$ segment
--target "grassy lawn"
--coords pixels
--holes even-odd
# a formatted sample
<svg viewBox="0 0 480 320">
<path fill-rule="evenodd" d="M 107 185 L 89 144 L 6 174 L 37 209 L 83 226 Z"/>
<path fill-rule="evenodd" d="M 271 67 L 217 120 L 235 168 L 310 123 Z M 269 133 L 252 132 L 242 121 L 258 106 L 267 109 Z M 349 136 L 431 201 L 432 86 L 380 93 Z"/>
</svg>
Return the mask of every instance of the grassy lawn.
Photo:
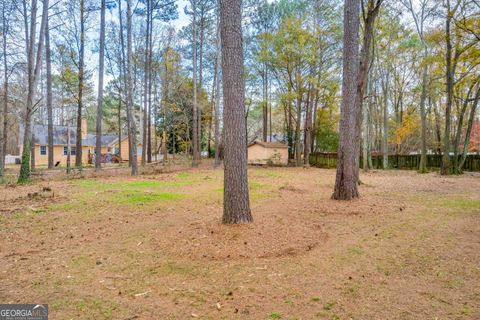
<svg viewBox="0 0 480 320">
<path fill-rule="evenodd" d="M 249 181 L 254 223 L 250 225 L 221 226 L 223 183 L 223 171 L 204 169 L 135 177 L 121 175 L 82 179 L 37 182 L 27 186 L 9 186 L 0 188 L 0 302 L 5 303 L 48 303 L 52 319 L 419 319 L 480 319 L 480 176 L 470 174 L 445 178 L 433 173 L 424 175 L 400 171 L 384 172 L 378 171 L 362 174 L 361 198 L 352 202 L 331 201 L 335 170 L 292 168 L 251 168 Z"/>
</svg>

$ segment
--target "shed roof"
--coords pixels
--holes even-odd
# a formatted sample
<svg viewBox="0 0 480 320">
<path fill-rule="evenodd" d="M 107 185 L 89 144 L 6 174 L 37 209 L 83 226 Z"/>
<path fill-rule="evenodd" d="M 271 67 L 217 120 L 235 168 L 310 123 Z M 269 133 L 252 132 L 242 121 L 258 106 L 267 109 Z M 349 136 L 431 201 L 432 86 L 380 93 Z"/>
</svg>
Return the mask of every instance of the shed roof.
<svg viewBox="0 0 480 320">
<path fill-rule="evenodd" d="M 288 145 L 284 143 L 278 142 L 268 142 L 258 141 L 254 141 L 247 146 L 250 147 L 256 144 L 257 144 L 265 148 L 272 148 L 276 149 L 281 148 L 288 148 Z"/>
</svg>

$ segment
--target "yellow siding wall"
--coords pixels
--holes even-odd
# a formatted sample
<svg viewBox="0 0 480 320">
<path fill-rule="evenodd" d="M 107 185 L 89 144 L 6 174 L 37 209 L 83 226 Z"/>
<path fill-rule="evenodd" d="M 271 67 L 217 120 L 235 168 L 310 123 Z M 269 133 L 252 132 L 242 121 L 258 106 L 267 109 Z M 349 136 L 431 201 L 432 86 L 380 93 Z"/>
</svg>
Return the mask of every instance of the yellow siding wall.
<svg viewBox="0 0 480 320">
<path fill-rule="evenodd" d="M 121 152 L 120 156 L 123 162 L 124 161 L 128 161 L 129 159 L 129 151 L 128 153 L 129 147 L 129 142 L 127 137 L 126 137 L 122 139 L 121 144 Z M 142 150 L 141 152 L 142 144 L 137 144 L 137 155 L 141 156 Z M 118 148 L 119 146 L 118 142 L 117 144 L 114 145 L 114 148 Z M 137 156 L 137 160 L 141 161 L 140 160 L 140 157 Z M 112 152 L 114 151 L 113 149 Z"/>
<path fill-rule="evenodd" d="M 64 145 L 54 145 L 54 164 L 60 161 L 62 166 L 66 165 L 67 156 L 63 154 Z M 48 150 L 48 146 L 46 146 L 47 152 L 44 156 L 40 154 L 40 145 L 35 145 L 35 161 L 36 165 L 48 165 Z M 121 157 L 124 162 L 129 160 L 128 150 L 129 146 L 128 138 L 126 138 L 121 141 Z M 89 150 L 92 155 L 96 147 L 93 146 L 83 146 L 82 159 L 83 164 L 87 164 L 89 159 Z M 104 146 L 101 150 L 102 154 L 111 153 L 113 154 L 115 152 L 115 148 L 118 148 L 118 143 L 111 147 Z M 141 153 L 142 144 L 138 144 L 137 149 L 139 157 Z M 75 155 L 71 155 L 71 163 L 74 163 L 75 159 Z M 140 157 L 137 158 L 140 159 Z"/>
<path fill-rule="evenodd" d="M 64 147 L 63 145 L 54 145 L 53 149 L 54 159 L 54 165 L 60 160 L 62 166 L 66 166 L 67 156 L 63 153 Z M 48 165 L 48 146 L 46 146 L 47 152 L 44 156 L 40 154 L 40 145 L 35 145 L 35 165 Z M 83 164 L 87 164 L 88 162 L 89 149 L 92 153 L 95 148 L 91 147 L 84 146 L 82 149 L 82 160 Z M 71 155 L 71 163 L 74 164 L 75 160 L 75 155 Z"/>
<path fill-rule="evenodd" d="M 272 161 L 276 165 L 288 165 L 288 148 L 266 148 L 258 144 L 252 144 L 248 149 L 248 164 L 267 164 Z"/>
</svg>

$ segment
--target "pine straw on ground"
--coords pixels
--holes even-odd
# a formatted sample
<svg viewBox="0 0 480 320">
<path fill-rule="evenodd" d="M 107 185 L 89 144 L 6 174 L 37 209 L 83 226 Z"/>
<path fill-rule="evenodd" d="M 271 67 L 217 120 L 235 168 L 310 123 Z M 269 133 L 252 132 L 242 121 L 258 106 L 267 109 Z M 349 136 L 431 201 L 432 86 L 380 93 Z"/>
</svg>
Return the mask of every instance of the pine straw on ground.
<svg viewBox="0 0 480 320">
<path fill-rule="evenodd" d="M 444 178 L 434 173 L 424 175 L 402 171 L 362 173 L 361 198 L 350 202 L 339 202 L 330 199 L 334 181 L 334 170 L 291 168 L 250 168 L 250 192 L 254 224 L 227 227 L 221 224 L 223 171 L 204 168 L 189 171 L 166 170 L 162 173 L 153 170 L 134 178 L 121 174 L 88 175 L 86 179 L 43 179 L 27 186 L 11 186 L 0 189 L 0 302 L 5 303 L 48 303 L 52 319 L 335 319 L 480 319 L 480 176 L 472 174 Z"/>
</svg>

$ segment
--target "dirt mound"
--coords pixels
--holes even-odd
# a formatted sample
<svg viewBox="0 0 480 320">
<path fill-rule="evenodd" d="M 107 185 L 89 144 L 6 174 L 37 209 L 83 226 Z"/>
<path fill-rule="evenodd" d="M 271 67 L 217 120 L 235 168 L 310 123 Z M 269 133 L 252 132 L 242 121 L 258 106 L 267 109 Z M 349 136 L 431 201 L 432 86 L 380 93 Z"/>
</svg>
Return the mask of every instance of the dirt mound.
<svg viewBox="0 0 480 320">
<path fill-rule="evenodd" d="M 170 254 L 178 255 L 192 259 L 212 259 L 217 260 L 228 259 L 263 258 L 301 255 L 311 250 L 320 244 L 324 243 L 327 237 L 319 225 L 294 222 L 281 215 L 268 215 L 256 213 L 254 223 L 241 225 L 224 225 L 217 221 L 191 224 L 187 229 L 180 230 L 177 234 L 167 238 L 157 239 L 158 250 L 167 250 Z"/>
</svg>

